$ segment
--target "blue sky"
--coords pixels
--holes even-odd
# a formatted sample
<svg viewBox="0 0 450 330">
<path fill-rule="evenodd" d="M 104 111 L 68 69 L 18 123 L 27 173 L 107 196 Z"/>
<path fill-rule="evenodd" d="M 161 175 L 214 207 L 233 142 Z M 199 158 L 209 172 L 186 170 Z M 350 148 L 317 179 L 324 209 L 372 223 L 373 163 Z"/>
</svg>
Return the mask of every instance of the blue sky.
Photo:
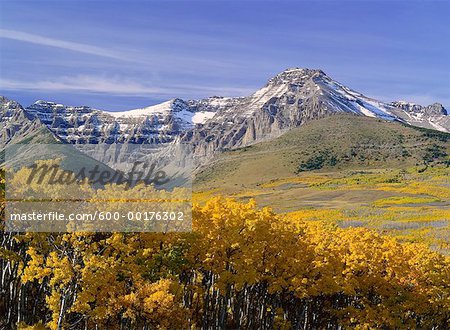
<svg viewBox="0 0 450 330">
<path fill-rule="evenodd" d="M 175 97 L 198 98 L 216 95 L 231 96 L 246 95 L 263 86 L 270 77 L 289 67 L 319 68 L 338 81 L 369 96 L 388 101 L 401 99 L 426 104 L 438 101 L 450 109 L 450 1 L 316 1 L 312 2 L 302 1 L 132 1 L 0 1 L 0 93 L 27 105 L 39 99 L 52 100 L 64 104 L 93 106 L 101 109 L 122 110 L 146 106 Z"/>
</svg>

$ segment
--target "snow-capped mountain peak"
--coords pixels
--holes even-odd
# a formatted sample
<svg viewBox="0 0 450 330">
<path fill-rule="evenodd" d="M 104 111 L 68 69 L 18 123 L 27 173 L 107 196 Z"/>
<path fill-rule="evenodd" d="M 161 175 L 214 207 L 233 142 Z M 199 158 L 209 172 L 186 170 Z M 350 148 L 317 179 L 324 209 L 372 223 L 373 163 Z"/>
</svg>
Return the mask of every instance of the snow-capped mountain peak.
<svg viewBox="0 0 450 330">
<path fill-rule="evenodd" d="M 306 80 L 315 77 L 323 77 L 327 75 L 323 71 L 318 69 L 298 68 L 289 68 L 281 72 L 276 75 L 268 81 L 268 85 L 283 84 L 291 84 L 302 83 Z"/>
<path fill-rule="evenodd" d="M 38 118 L 52 132 L 64 141 L 71 143 L 125 142 L 130 143 L 168 143 L 180 140 L 192 142 L 201 154 L 207 154 L 216 150 L 234 148 L 273 138 L 294 127 L 300 126 L 309 121 L 336 113 L 347 113 L 380 118 L 384 120 L 396 120 L 415 125 L 450 132 L 450 116 L 440 103 L 424 106 L 401 101 L 389 103 L 382 102 L 366 96 L 332 79 L 321 70 L 302 68 L 289 68 L 269 79 L 265 86 L 246 97 L 224 97 L 216 96 L 198 100 L 184 100 L 177 98 L 155 105 L 133 110 L 116 112 L 99 110 L 85 106 L 67 106 L 57 103 L 40 100 L 25 109 L 27 115 Z M 4 111 L 4 119 L 11 115 L 14 104 L 8 103 Z"/>
<path fill-rule="evenodd" d="M 108 111 L 104 112 L 116 118 L 125 117 L 131 118 L 136 117 L 143 117 L 157 115 L 166 115 L 170 113 L 182 110 L 183 108 L 187 106 L 183 100 L 179 99 L 173 99 L 159 104 L 137 109 L 122 111 L 118 112 Z"/>
<path fill-rule="evenodd" d="M 173 116 L 181 120 L 185 124 L 189 125 L 202 124 L 214 116 L 215 112 L 209 111 L 194 111 L 188 103 L 181 99 L 177 98 L 159 104 L 150 106 L 143 108 L 130 110 L 126 111 L 116 112 L 109 111 L 105 113 L 110 115 L 118 119 L 155 117 L 160 118 L 169 116 Z"/>
</svg>

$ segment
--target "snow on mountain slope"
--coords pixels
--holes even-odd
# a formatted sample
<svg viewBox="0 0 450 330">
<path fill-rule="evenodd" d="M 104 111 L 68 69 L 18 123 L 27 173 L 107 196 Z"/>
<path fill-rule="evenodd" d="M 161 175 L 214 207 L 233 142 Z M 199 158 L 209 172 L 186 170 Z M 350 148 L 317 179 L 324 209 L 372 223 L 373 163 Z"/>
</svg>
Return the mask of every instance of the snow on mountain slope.
<svg viewBox="0 0 450 330">
<path fill-rule="evenodd" d="M 70 143 L 126 142 L 133 143 L 164 143 L 171 142 L 182 133 L 193 128 L 198 124 L 203 124 L 214 116 L 215 111 L 196 110 L 188 103 L 180 99 L 174 99 L 163 103 L 145 108 L 119 112 L 104 111 L 84 106 L 74 107 L 40 100 L 26 108 L 27 113 L 38 118 L 53 132 L 64 140 Z"/>
<path fill-rule="evenodd" d="M 197 124 L 203 124 L 208 120 L 214 117 L 215 113 L 216 112 L 201 111 L 194 113 L 194 114 L 191 119 L 192 123 Z"/>
<path fill-rule="evenodd" d="M 300 126 L 309 121 L 325 117 L 335 113 L 351 113 L 357 115 L 374 117 L 389 121 L 400 121 L 418 126 L 428 127 L 445 131 L 450 131 L 449 116 L 430 111 L 412 122 L 406 113 L 411 110 L 399 108 L 394 104 L 385 103 L 365 96 L 333 80 L 321 70 L 309 69 L 291 68 L 280 73 L 268 81 L 265 86 L 248 97 L 228 98 L 213 118 L 201 126 L 186 134 L 184 139 L 194 144 L 199 155 L 207 155 L 216 150 L 226 150 L 253 144 L 257 142 L 275 138 L 292 128 Z"/>
<path fill-rule="evenodd" d="M 214 116 L 215 112 L 211 111 L 200 111 L 194 112 L 185 101 L 178 99 L 173 99 L 163 103 L 139 109 L 118 112 L 106 111 L 104 113 L 112 116 L 119 120 L 129 118 L 138 118 L 153 117 L 162 118 L 171 115 L 173 115 L 183 121 L 187 126 L 191 126 L 195 124 L 202 124 Z"/>
<path fill-rule="evenodd" d="M 403 101 L 399 101 L 388 104 L 392 108 L 392 112 L 409 124 L 414 126 L 418 126 L 437 130 L 446 132 L 450 132 L 450 117 L 446 109 L 441 105 L 443 104 L 435 103 L 427 106 L 423 106 L 416 104 Z"/>
<path fill-rule="evenodd" d="M 450 117 L 445 109 L 439 104 L 423 106 L 402 102 L 385 103 L 368 97 L 347 87 L 332 79 L 320 70 L 312 69 L 290 68 L 278 74 L 269 80 L 265 86 L 246 97 L 224 97 L 216 96 L 198 100 L 182 100 L 177 98 L 155 105 L 139 109 L 118 112 L 104 111 L 84 106 L 73 107 L 46 101 L 38 101 L 26 108 L 26 113 L 39 119 L 50 131 L 63 140 L 70 143 L 126 142 L 131 143 L 169 143 L 179 140 L 188 141 L 199 147 L 201 154 L 208 154 L 216 150 L 234 148 L 273 138 L 294 127 L 300 126 L 309 121 L 336 113 L 347 113 L 378 118 L 391 121 L 396 120 L 415 125 L 450 132 Z M 11 111 L 7 110 L 3 116 L 11 116 Z"/>
<path fill-rule="evenodd" d="M 116 118 L 125 117 L 131 118 L 132 117 L 137 117 L 168 114 L 172 110 L 173 100 L 169 100 L 160 104 L 139 109 L 117 112 L 106 111 L 104 112 Z"/>
</svg>

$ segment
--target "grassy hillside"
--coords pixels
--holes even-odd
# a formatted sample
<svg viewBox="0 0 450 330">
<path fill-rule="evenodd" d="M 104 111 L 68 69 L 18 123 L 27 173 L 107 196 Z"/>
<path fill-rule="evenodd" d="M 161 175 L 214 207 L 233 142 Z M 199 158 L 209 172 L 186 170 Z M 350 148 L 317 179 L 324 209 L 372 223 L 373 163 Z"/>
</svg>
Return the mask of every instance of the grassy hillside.
<svg viewBox="0 0 450 330">
<path fill-rule="evenodd" d="M 382 120 L 360 116 L 344 115 L 337 115 L 314 121 L 291 131 L 274 140 L 235 150 L 226 152 L 220 155 L 210 164 L 199 171 L 196 177 L 196 187 L 201 190 L 218 187 L 231 189 L 261 184 L 269 180 L 291 177 L 305 172 L 316 171 L 323 172 L 367 168 L 377 169 L 419 167 L 423 170 L 428 167 L 448 162 L 450 151 L 450 134 L 408 126 L 395 122 L 387 122 Z"/>
<path fill-rule="evenodd" d="M 364 117 L 339 115 L 312 122 L 305 126 L 289 132 L 275 140 L 229 152 L 219 155 L 212 164 L 200 170 L 195 181 L 195 200 L 201 203 L 215 195 L 231 196 L 241 201 L 255 199 L 259 206 L 269 206 L 277 212 L 288 213 L 292 217 L 310 221 L 322 220 L 336 224 L 341 227 L 368 227 L 409 242 L 425 242 L 434 248 L 446 254 L 450 254 L 450 168 L 448 164 L 450 149 L 450 134 L 406 126 L 400 123 L 391 123 Z"/>
</svg>

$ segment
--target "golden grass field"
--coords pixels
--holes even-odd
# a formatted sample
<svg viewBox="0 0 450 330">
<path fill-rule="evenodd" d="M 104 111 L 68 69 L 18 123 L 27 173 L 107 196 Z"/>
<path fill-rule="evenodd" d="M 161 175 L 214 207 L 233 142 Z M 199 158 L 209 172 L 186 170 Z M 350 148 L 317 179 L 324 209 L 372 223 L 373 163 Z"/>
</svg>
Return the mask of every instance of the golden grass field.
<svg viewBox="0 0 450 330">
<path fill-rule="evenodd" d="M 325 220 L 335 223 L 342 227 L 366 227 L 375 229 L 385 234 L 392 235 L 404 241 L 419 242 L 426 242 L 441 252 L 450 253 L 450 171 L 447 167 L 431 168 L 421 174 L 415 167 L 404 170 L 374 169 L 357 171 L 322 172 L 318 173 L 305 172 L 295 176 L 271 180 L 256 184 L 239 185 L 194 191 L 194 200 L 201 203 L 216 195 L 227 195 L 242 201 L 255 199 L 259 206 L 269 206 L 279 213 L 287 213 L 297 218 L 310 221 Z"/>
</svg>

